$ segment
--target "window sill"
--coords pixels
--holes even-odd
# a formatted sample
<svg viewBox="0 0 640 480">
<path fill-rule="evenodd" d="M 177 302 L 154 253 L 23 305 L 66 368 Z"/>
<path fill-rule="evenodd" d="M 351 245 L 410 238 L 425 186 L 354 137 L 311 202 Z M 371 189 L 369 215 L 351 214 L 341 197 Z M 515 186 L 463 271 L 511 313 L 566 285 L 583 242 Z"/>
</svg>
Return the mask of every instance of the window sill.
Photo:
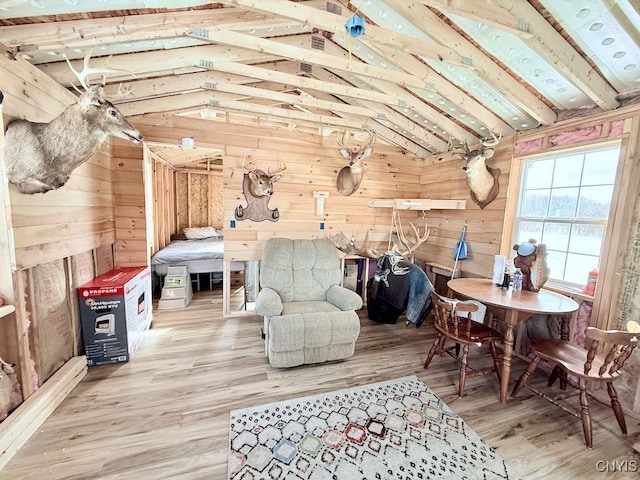
<svg viewBox="0 0 640 480">
<path fill-rule="evenodd" d="M 578 289 L 566 287 L 562 287 L 557 285 L 544 285 L 542 288 L 550 291 L 564 295 L 570 298 L 575 299 L 582 301 L 594 302 L 594 297 L 583 293 L 583 292 Z"/>
</svg>

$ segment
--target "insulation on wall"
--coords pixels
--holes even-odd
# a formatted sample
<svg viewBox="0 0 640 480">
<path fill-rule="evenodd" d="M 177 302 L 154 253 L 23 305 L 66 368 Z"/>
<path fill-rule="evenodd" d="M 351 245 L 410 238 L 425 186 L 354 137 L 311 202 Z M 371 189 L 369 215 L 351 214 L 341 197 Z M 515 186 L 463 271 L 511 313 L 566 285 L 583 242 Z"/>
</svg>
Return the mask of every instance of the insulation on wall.
<svg viewBox="0 0 640 480">
<path fill-rule="evenodd" d="M 82 351 L 82 342 L 81 323 L 79 320 L 79 314 L 78 303 L 76 302 L 74 293 L 79 286 L 90 281 L 96 277 L 94 262 L 94 255 L 92 251 L 88 251 L 71 257 L 70 266 L 71 296 L 70 302 L 74 315 L 73 314 L 72 331 L 73 335 L 74 355 Z"/>
<path fill-rule="evenodd" d="M 100 247 L 94 250 L 95 262 L 95 276 L 98 276 L 111 270 L 114 268 L 114 260 L 113 249 L 111 245 L 107 246 Z"/>
<path fill-rule="evenodd" d="M 28 304 L 31 315 L 31 325 L 35 360 L 40 385 L 68 360 L 73 356 L 73 336 L 72 332 L 67 283 L 63 259 L 39 265 L 31 269 L 29 275 L 29 286 L 30 300 Z"/>
</svg>

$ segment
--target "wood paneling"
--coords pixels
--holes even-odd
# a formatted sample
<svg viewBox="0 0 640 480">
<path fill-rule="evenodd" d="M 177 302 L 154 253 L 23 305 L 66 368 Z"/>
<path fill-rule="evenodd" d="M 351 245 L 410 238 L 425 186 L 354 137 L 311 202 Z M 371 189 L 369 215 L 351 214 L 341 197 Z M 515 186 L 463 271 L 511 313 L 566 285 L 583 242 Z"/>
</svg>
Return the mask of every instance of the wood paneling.
<svg viewBox="0 0 640 480">
<path fill-rule="evenodd" d="M 118 139 L 113 139 L 112 159 L 113 171 L 113 188 L 114 192 L 113 203 L 115 207 L 115 236 L 114 259 L 116 267 L 135 266 L 144 266 L 149 264 L 147 244 L 147 236 L 154 233 L 147 232 L 144 179 L 143 170 L 143 147 Z"/>
<path fill-rule="evenodd" d="M 425 166 L 420 177 L 422 189 L 421 197 L 426 198 L 454 200 L 466 199 L 466 210 L 433 210 L 425 213 L 431 232 L 429 240 L 422 245 L 416 254 L 419 258 L 445 266 L 453 267 L 455 243 L 459 240 L 463 227 L 467 225 L 466 241 L 468 248 L 468 258 L 459 262 L 458 267 L 468 276 L 491 276 L 495 255 L 500 253 L 506 202 L 512 156 L 512 137 L 502 139 L 493 157 L 487 161 L 488 166 L 501 169 L 498 197 L 483 209 L 470 200 L 469 191 L 462 168 L 463 164 L 460 160 L 454 159 L 450 153 L 434 156 L 425 160 Z"/>
</svg>

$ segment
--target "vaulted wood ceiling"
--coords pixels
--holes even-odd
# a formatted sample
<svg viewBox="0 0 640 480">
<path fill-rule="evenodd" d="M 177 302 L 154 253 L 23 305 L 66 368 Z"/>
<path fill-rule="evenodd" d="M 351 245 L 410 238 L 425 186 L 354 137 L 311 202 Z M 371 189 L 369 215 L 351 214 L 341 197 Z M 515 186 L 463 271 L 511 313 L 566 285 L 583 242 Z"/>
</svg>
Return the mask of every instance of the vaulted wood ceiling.
<svg viewBox="0 0 640 480">
<path fill-rule="evenodd" d="M 87 55 L 91 56 L 89 67 L 109 70 L 105 94 L 128 116 L 160 112 L 312 132 L 328 135 L 340 129 L 376 131 L 377 137 L 422 157 L 448 149 L 449 145 L 527 130 L 593 111 L 615 109 L 640 93 L 640 15 L 635 0 L 592 0 L 574 1 L 544 0 L 308 0 L 229 0 L 213 3 L 194 0 L 9 0 L 0 2 L 0 40 L 9 55 L 21 55 L 69 89 L 76 79 L 64 59 L 65 55 L 79 72 Z M 351 35 L 344 25 L 355 15 L 364 18 L 364 35 Z M 100 73 L 90 77 L 98 82 Z"/>
</svg>

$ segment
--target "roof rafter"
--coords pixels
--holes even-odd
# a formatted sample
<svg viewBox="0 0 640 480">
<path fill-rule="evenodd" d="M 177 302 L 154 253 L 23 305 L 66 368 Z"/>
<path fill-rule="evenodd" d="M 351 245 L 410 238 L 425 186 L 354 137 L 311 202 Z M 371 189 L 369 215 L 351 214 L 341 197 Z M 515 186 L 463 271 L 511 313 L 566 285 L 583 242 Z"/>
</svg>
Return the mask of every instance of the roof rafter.
<svg viewBox="0 0 640 480">
<path fill-rule="evenodd" d="M 411 21 L 416 27 L 421 29 L 432 38 L 444 45 L 450 45 L 458 51 L 463 52 L 469 57 L 476 71 L 486 81 L 493 85 L 513 102 L 535 119 L 545 125 L 551 125 L 557 120 L 557 114 L 515 78 L 506 73 L 491 59 L 463 36 L 448 25 L 432 11 L 416 0 L 384 0 L 388 6 Z"/>
<path fill-rule="evenodd" d="M 312 25 L 317 28 L 335 33 L 345 33 L 344 16 L 310 7 L 304 4 L 282 0 L 222 0 L 218 3 L 242 7 L 261 12 L 275 14 L 279 16 Z M 457 65 L 464 65 L 464 56 L 449 47 L 428 42 L 395 32 L 373 25 L 367 25 L 366 34 L 372 41 L 423 56 Z"/>
<path fill-rule="evenodd" d="M 290 59 L 313 64 L 328 68 L 332 68 L 359 75 L 376 78 L 419 88 L 425 88 L 425 81 L 413 75 L 407 73 L 392 71 L 362 63 L 356 62 L 326 54 L 311 48 L 311 35 L 307 35 L 309 48 L 295 47 L 279 36 L 278 40 L 271 40 L 231 31 L 203 31 L 198 35 L 190 34 L 191 37 L 217 44 L 228 45 L 266 53 Z"/>
<path fill-rule="evenodd" d="M 596 104 L 605 110 L 616 109 L 620 105 L 616 98 L 617 93 L 562 36 L 542 15 L 525 0 L 492 0 L 496 7 L 507 12 L 517 19 L 526 19 L 530 31 L 533 35 L 527 39 L 522 39 L 525 43 L 548 62 L 556 67 L 561 74 L 570 82 L 574 84 L 593 100 Z"/>
</svg>

